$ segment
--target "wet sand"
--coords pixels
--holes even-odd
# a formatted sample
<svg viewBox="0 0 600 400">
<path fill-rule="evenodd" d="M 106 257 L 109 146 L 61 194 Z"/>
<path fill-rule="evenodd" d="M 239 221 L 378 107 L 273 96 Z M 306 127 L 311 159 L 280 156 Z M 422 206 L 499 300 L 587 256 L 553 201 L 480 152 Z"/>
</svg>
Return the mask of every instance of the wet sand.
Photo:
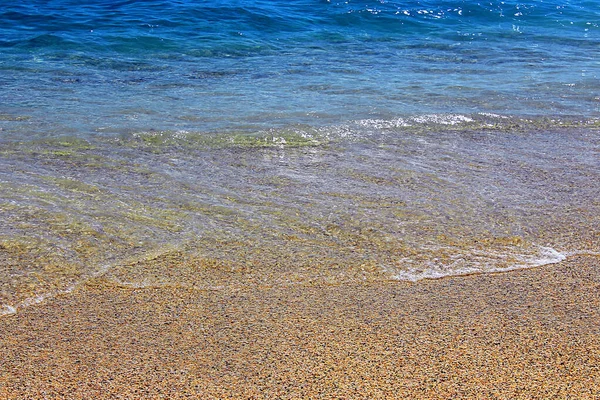
<svg viewBox="0 0 600 400">
<path fill-rule="evenodd" d="M 21 310 L 16 314 L 0 318 L 0 399 L 33 399 L 282 398 L 383 398 L 413 398 L 600 399 L 600 257 L 580 256 L 555 265 L 506 273 L 457 277 L 413 283 L 386 281 L 337 285 L 241 286 L 236 289 L 196 290 L 166 287 L 139 289 L 119 287 L 99 277 L 67 294 Z"/>
</svg>

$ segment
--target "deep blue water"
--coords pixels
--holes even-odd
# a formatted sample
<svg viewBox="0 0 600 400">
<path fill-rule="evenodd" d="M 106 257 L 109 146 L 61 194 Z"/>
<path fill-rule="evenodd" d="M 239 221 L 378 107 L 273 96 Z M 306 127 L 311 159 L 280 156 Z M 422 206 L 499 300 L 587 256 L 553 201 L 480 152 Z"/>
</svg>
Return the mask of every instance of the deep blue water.
<svg viewBox="0 0 600 400">
<path fill-rule="evenodd" d="M 599 87 L 600 5 L 597 1 L 560 2 L 556 1 L 497 2 L 305 1 L 98 1 L 84 2 L 59 0 L 0 6 L 0 114 L 28 119 L 26 124 L 2 121 L 4 136 L 111 133 L 133 130 L 176 129 L 203 131 L 238 129 L 249 130 L 301 124 L 320 125 L 374 117 L 386 119 L 425 113 L 497 113 L 513 115 L 598 117 L 600 113 Z"/>
<path fill-rule="evenodd" d="M 99 277 L 120 287 L 168 286 L 191 289 L 230 290 L 252 285 L 338 284 L 378 280 L 413 280 L 542 266 L 578 254 L 600 254 L 600 3 L 596 1 L 453 2 L 351 1 L 108 1 L 36 0 L 0 3 L 0 316 L 71 290 Z"/>
</svg>

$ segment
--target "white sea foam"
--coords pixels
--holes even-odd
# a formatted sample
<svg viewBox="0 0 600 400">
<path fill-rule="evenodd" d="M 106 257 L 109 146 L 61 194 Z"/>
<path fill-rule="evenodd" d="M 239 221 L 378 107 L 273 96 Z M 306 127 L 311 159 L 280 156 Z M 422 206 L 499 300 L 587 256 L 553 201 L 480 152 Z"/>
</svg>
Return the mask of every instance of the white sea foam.
<svg viewBox="0 0 600 400">
<path fill-rule="evenodd" d="M 397 118 L 388 120 L 380 119 L 366 119 L 355 121 L 357 125 L 370 128 L 384 129 L 388 129 L 412 126 L 416 124 L 427 124 L 450 125 L 456 125 L 456 124 L 473 122 L 475 120 L 465 115 L 459 114 L 425 114 L 427 115 L 422 115 L 405 118 Z"/>
<path fill-rule="evenodd" d="M 474 120 L 467 116 L 459 114 L 452 114 L 448 115 L 440 114 L 428 114 L 411 118 L 411 120 L 421 124 L 428 123 L 432 123 L 442 125 L 454 125 L 462 123 L 473 122 Z"/>
<path fill-rule="evenodd" d="M 0 308 L 0 317 L 3 316 L 13 314 L 15 314 L 17 311 L 15 307 L 5 304 L 3 304 Z"/>
<path fill-rule="evenodd" d="M 14 306 L 6 305 L 1 306 L 4 310 L 0 312 L 0 317 L 11 314 L 15 314 L 19 309 L 24 308 L 44 302 L 45 300 L 53 298 L 59 295 L 69 293 L 74 290 L 77 285 L 71 285 L 65 289 L 57 291 L 48 292 L 35 296 L 27 298 L 23 300 Z"/>
<path fill-rule="evenodd" d="M 563 261 L 567 258 L 567 255 L 556 250 L 550 247 L 546 247 L 540 246 L 540 253 L 541 257 L 533 262 L 538 264 L 534 266 L 538 266 L 557 263 Z"/>
<path fill-rule="evenodd" d="M 501 119 L 508 119 L 509 117 L 498 114 L 493 113 L 481 112 L 477 114 L 485 117 Z"/>
<path fill-rule="evenodd" d="M 490 267 L 489 260 L 494 258 L 499 259 L 507 257 L 504 255 L 491 252 L 487 264 L 485 259 L 482 255 L 472 254 L 467 262 L 467 257 L 461 256 L 456 256 L 451 264 L 446 265 L 429 263 L 422 268 L 410 268 L 396 273 L 393 278 L 397 280 L 416 282 L 425 279 L 438 279 L 446 277 L 488 273 L 506 272 L 514 270 L 531 268 L 558 263 L 566 259 L 567 255 L 559 252 L 552 248 L 548 247 L 539 246 L 539 253 L 534 256 L 524 255 L 517 258 L 523 262 L 504 267 Z M 467 264 L 462 267 L 461 264 Z"/>
<path fill-rule="evenodd" d="M 383 129 L 390 129 L 404 127 L 408 127 L 412 126 L 408 121 L 402 118 L 391 119 L 393 120 L 373 119 L 365 119 L 354 122 L 359 126 L 368 128 Z"/>
<path fill-rule="evenodd" d="M 112 277 L 109 280 L 117 285 L 125 288 L 138 289 L 155 288 L 166 287 L 168 284 L 163 284 L 159 282 L 151 282 L 145 279 L 139 282 L 125 281 Z"/>
<path fill-rule="evenodd" d="M 451 276 L 455 276 L 468 275 L 476 273 L 481 273 L 482 271 L 476 268 L 465 268 L 450 270 L 443 268 L 428 266 L 426 269 L 410 268 L 405 271 L 400 271 L 393 276 L 394 279 L 402 281 L 408 281 L 415 282 L 426 279 L 438 279 Z"/>
<path fill-rule="evenodd" d="M 12 306 L 6 304 L 2 305 L 2 309 L 0 309 L 0 317 L 8 315 L 17 313 L 19 309 L 33 305 L 38 304 L 50 297 L 53 297 L 57 294 L 53 293 L 45 293 L 40 295 L 24 299 L 19 303 Z"/>
<path fill-rule="evenodd" d="M 48 292 L 27 298 L 12 306 L 10 305 L 2 305 L 0 309 L 0 317 L 11 314 L 15 314 L 19 309 L 24 308 L 41 303 L 57 296 L 70 293 L 78 287 L 89 281 L 89 280 L 103 275 L 110 269 L 110 265 L 103 265 L 99 270 L 87 276 L 83 279 L 70 285 L 63 289 Z"/>
<path fill-rule="evenodd" d="M 573 250 L 575 251 L 570 251 L 565 253 L 566 257 L 577 256 L 600 256 L 600 252 L 587 250 Z"/>
<path fill-rule="evenodd" d="M 54 297 L 55 293 L 49 292 L 40 295 L 28 298 L 20 302 L 17 308 L 25 307 L 41 303 L 42 302 L 48 298 L 53 297 Z"/>
</svg>

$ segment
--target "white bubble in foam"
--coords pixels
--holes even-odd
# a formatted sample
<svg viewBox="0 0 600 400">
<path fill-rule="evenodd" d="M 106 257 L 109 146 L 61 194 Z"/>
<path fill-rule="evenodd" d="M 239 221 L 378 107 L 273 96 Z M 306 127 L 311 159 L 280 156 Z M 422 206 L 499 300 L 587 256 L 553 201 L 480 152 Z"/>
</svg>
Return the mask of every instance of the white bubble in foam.
<svg viewBox="0 0 600 400">
<path fill-rule="evenodd" d="M 16 308 L 12 306 L 4 304 L 4 305 L 1 306 L 0 311 L 0 316 L 12 314 L 16 313 Z"/>
</svg>

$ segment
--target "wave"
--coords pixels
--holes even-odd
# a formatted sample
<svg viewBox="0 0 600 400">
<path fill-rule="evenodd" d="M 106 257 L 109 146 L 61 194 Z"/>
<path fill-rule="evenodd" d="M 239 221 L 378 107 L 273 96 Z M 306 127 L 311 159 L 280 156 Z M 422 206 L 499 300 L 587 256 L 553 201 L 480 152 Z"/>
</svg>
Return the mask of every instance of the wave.
<svg viewBox="0 0 600 400">
<path fill-rule="evenodd" d="M 410 268 L 400 271 L 381 265 L 382 270 L 394 280 L 401 281 L 418 282 L 424 280 L 434 280 L 455 277 L 486 274 L 503 273 L 518 270 L 536 268 L 559 263 L 576 256 L 600 256 L 600 252 L 584 250 L 571 251 L 563 253 L 549 247 L 537 246 L 538 250 L 537 254 L 533 254 L 518 256 L 521 262 L 501 267 L 494 267 L 474 264 L 470 267 L 460 268 L 455 265 L 463 259 L 458 255 L 453 265 L 437 266 L 429 264 L 420 268 Z M 45 302 L 58 296 L 66 295 L 94 279 L 100 279 L 112 287 L 124 289 L 158 289 L 162 288 L 207 291 L 238 290 L 241 286 L 233 282 L 226 282 L 220 285 L 207 282 L 182 281 L 178 280 L 170 281 L 168 277 L 153 276 L 135 280 L 126 281 L 114 276 L 109 272 L 115 267 L 105 267 L 98 272 L 89 276 L 77 283 L 69 286 L 62 290 L 58 290 L 27 298 L 14 305 L 4 304 L 0 305 L 0 317 L 16 314 L 19 310 Z M 314 278 L 304 282 L 288 279 L 269 283 L 278 285 L 289 286 L 303 284 L 314 284 Z M 151 262 L 169 252 L 150 253 L 134 263 L 144 266 L 144 262 Z M 492 250 L 484 257 L 480 255 L 480 262 L 486 262 L 482 259 L 506 258 L 508 254 L 495 254 Z M 412 260 L 404 259 L 403 263 L 410 264 Z M 336 284 L 343 284 L 343 282 L 332 282 Z"/>
<path fill-rule="evenodd" d="M 412 268 L 397 272 L 394 276 L 395 280 L 416 282 L 421 280 L 430 279 L 438 279 L 455 276 L 462 276 L 489 273 L 499 273 L 517 270 L 534 268 L 561 262 L 567 259 L 568 255 L 560 252 L 552 248 L 539 246 L 539 254 L 517 255 L 508 253 L 499 254 L 489 250 L 482 254 L 476 256 L 474 261 L 469 262 L 465 262 L 465 256 L 461 255 L 457 255 L 452 263 L 447 265 L 437 265 L 429 263 L 426 267 Z M 521 263 L 510 263 L 504 266 L 494 266 L 495 259 L 505 259 L 508 257 L 520 259 Z M 460 266 L 461 262 L 468 265 L 465 267 Z"/>
<path fill-rule="evenodd" d="M 371 140 L 384 142 L 394 136 L 416 135 L 427 132 L 434 132 L 443 136 L 446 133 L 472 133 L 476 132 L 489 133 L 497 132 L 505 134 L 534 131 L 583 128 L 588 129 L 600 129 L 600 120 L 575 117 L 550 118 L 546 117 L 519 117 L 489 113 L 478 113 L 474 114 L 431 114 L 415 115 L 385 119 L 362 119 L 340 124 L 320 126 L 316 125 L 298 124 L 266 129 L 251 128 L 240 130 L 209 132 L 198 132 L 187 130 L 159 130 L 137 131 L 121 135 L 117 140 L 130 145 L 153 146 L 187 146 L 200 148 L 233 147 L 281 147 L 315 146 L 331 143 Z"/>
<path fill-rule="evenodd" d="M 472 114 L 444 113 L 415 114 L 384 118 L 365 118 L 334 124 L 322 123 L 327 116 L 314 115 L 305 119 L 314 123 L 274 124 L 274 120 L 266 115 L 264 121 L 258 119 L 241 127 L 217 128 L 206 130 L 182 129 L 141 129 L 121 128 L 113 130 L 105 129 L 95 135 L 64 135 L 54 131 L 52 137 L 32 136 L 29 140 L 19 131 L 6 130 L 0 138 L 0 143 L 17 147 L 40 146 L 50 151 L 55 146 L 59 152 L 66 146 L 74 150 L 81 146 L 124 146 L 128 148 L 170 148 L 209 149 L 233 147 L 258 148 L 272 147 L 285 148 L 365 141 L 384 142 L 404 137 L 427 134 L 451 135 L 462 134 L 523 134 L 540 132 L 545 130 L 552 131 L 586 129 L 594 131 L 600 129 L 600 119 L 577 116 L 520 116 L 481 112 Z M 9 114 L 0 114 L 0 123 L 31 126 L 33 121 L 31 115 Z M 221 79 L 221 73 L 198 72 L 195 79 Z M 124 64 L 121 68 L 144 68 L 143 65 Z M 196 119 L 190 118 L 185 123 L 194 126 Z"/>
<path fill-rule="evenodd" d="M 104 267 L 99 271 L 86 277 L 78 282 L 60 290 L 55 290 L 24 299 L 13 305 L 5 304 L 0 305 L 0 317 L 16 314 L 19 310 L 45 302 L 58 296 L 67 295 L 76 289 L 95 279 L 103 279 L 108 284 L 117 288 L 134 289 L 147 289 L 164 288 L 207 291 L 224 290 L 237 290 L 240 284 L 234 285 L 235 282 L 226 282 L 220 285 L 208 282 L 200 283 L 192 281 L 169 280 L 169 277 L 152 276 L 135 280 L 123 280 L 116 276 L 111 275 L 110 271 L 116 267 Z M 558 263 L 565 260 L 573 253 L 563 254 L 551 248 L 539 246 L 539 257 L 527 256 L 522 257 L 524 263 L 507 266 L 502 268 L 482 267 L 457 268 L 451 265 L 446 267 L 433 267 L 429 265 L 425 269 L 409 268 L 403 271 L 392 273 L 389 268 L 383 267 L 381 268 L 395 280 L 416 282 L 428 279 L 439 279 L 460 276 L 479 274 L 505 272 L 521 269 L 525 269 Z M 139 259 L 133 264 L 140 264 L 144 267 L 144 263 L 153 261 L 168 252 L 159 253 L 154 252 Z M 273 281 L 269 284 L 285 285 L 313 284 L 315 277 L 304 282 L 296 280 Z M 577 255 L 596 255 L 600 254 L 596 252 L 578 251 Z M 133 265 L 131 261 L 120 265 Z M 335 284 L 343 284 L 342 281 Z"/>
<path fill-rule="evenodd" d="M 355 120 L 333 125 L 290 125 L 263 130 L 197 132 L 186 130 L 142 131 L 81 137 L 4 141 L 0 150 L 0 205 L 4 222 L 0 227 L 0 272 L 2 313 L 8 314 L 71 289 L 111 264 L 110 278 L 124 286 L 170 285 L 195 288 L 228 286 L 226 282 L 284 284 L 320 281 L 335 284 L 365 279 L 415 280 L 534 267 L 560 261 L 582 247 L 592 252 L 598 218 L 598 120 L 527 118 L 496 114 L 450 114 L 410 115 Z M 175 246 L 179 252 L 156 261 L 147 258 L 150 251 Z M 20 123 L 19 118 L 6 117 L 8 123 Z M 123 265 L 123 258 L 135 261 Z"/>
</svg>

